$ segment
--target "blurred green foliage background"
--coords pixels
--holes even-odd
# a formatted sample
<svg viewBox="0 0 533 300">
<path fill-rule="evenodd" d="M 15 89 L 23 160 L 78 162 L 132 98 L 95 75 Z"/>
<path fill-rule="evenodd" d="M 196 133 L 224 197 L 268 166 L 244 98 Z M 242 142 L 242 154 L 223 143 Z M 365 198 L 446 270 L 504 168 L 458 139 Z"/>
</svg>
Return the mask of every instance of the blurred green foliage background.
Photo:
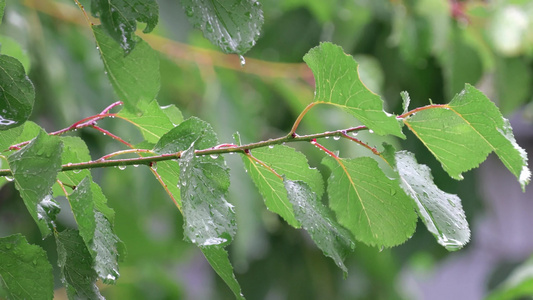
<svg viewBox="0 0 533 300">
<path fill-rule="evenodd" d="M 533 56 L 533 1 L 359 0 L 262 0 L 265 21 L 259 41 L 246 56 L 246 65 L 241 67 L 237 55 L 223 55 L 188 23 L 178 0 L 159 0 L 160 18 L 156 31 L 142 37 L 160 52 L 162 85 L 158 100 L 161 105 L 175 104 L 186 117 L 197 116 L 212 123 L 222 142 L 233 142 L 232 134 L 238 130 L 244 143 L 285 135 L 301 111 L 313 98 L 313 76 L 302 60 L 303 55 L 322 40 L 339 44 L 360 63 L 360 75 L 369 88 L 383 97 L 387 112 L 402 113 L 400 91 L 408 91 L 411 96 L 411 108 L 432 103 L 446 103 L 468 83 L 474 84 L 488 95 L 512 121 L 518 142 L 533 154 L 532 60 Z M 226 155 L 232 181 L 229 199 L 236 207 L 239 231 L 229 250 L 237 277 L 247 299 L 449 299 L 432 280 L 442 280 L 458 299 L 476 299 L 498 286 L 518 263 L 526 259 L 533 250 L 530 234 L 512 229 L 533 225 L 531 220 L 507 226 L 503 221 L 518 222 L 516 215 L 497 215 L 496 222 L 512 232 L 495 230 L 485 223 L 499 206 L 487 200 L 489 182 L 505 182 L 506 171 L 501 164 L 491 163 L 467 174 L 462 182 L 451 180 L 424 147 L 410 135 L 405 142 L 360 134 L 360 138 L 379 148 L 384 139 L 415 152 L 419 162 L 430 166 L 436 182 L 446 192 L 459 194 L 473 231 L 472 243 L 460 252 L 449 253 L 437 243 L 420 222 L 416 234 L 402 246 L 382 251 L 359 244 L 347 261 L 349 276 L 343 280 L 341 271 L 315 247 L 307 235 L 288 226 L 279 218 L 265 209 L 260 196 L 245 172 L 238 155 Z M 125 170 L 114 169 L 94 170 L 93 174 L 116 213 L 116 232 L 126 245 L 128 253 L 121 265 L 121 277 L 116 286 L 102 286 L 102 293 L 109 299 L 233 299 L 232 294 L 222 281 L 214 274 L 198 249 L 182 240 L 182 216 L 147 169 L 130 167 Z M 7 38 L 1 40 L 1 51 L 22 59 L 37 90 L 32 120 L 51 131 L 63 128 L 82 118 L 95 114 L 117 99 L 106 77 L 87 23 L 73 0 L 25 0 L 8 1 L 1 32 L 23 46 L 20 50 Z M 0 189 L 0 232 L 2 236 L 22 231 L 30 242 L 44 246 L 53 262 L 56 253 L 52 240 L 43 240 L 11 183 Z M 303 134 L 350 127 L 358 121 L 335 108 L 317 107 L 306 116 L 298 132 Z M 469 256 L 491 258 L 483 260 L 476 284 L 453 284 L 458 280 L 446 265 Z M 121 149 L 122 145 L 88 128 L 77 133 L 88 143 L 93 158 Z M 522 195 L 516 182 L 500 188 L 505 205 L 520 211 L 531 209 L 531 192 Z M 327 140 L 323 144 L 345 158 L 372 154 L 354 143 Z M 100 125 L 135 144 L 139 135 L 135 128 L 120 120 L 103 120 Z M 320 165 L 321 152 L 307 145 L 296 145 L 326 177 L 328 171 Z M 486 251 L 509 241 L 498 235 L 511 235 L 520 242 L 507 245 L 511 250 L 495 255 Z M 59 217 L 60 226 L 73 226 L 72 217 L 66 210 Z M 495 245 L 485 248 L 486 232 L 497 233 Z M 56 299 L 64 298 L 64 291 L 58 289 Z M 89 9 L 89 0 L 81 2 Z"/>
</svg>

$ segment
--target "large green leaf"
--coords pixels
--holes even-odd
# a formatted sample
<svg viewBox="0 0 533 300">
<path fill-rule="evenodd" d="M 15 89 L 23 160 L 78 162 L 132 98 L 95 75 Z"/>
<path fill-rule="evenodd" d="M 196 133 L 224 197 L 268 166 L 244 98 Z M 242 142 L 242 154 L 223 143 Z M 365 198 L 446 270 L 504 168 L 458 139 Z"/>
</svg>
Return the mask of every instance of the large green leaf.
<svg viewBox="0 0 533 300">
<path fill-rule="evenodd" d="M 332 171 L 328 181 L 329 206 L 335 211 L 339 223 L 352 232 L 356 239 L 373 246 L 384 247 L 391 247 L 405 242 L 414 232 L 416 226 L 417 218 L 411 199 L 404 193 L 397 180 L 390 180 L 378 166 L 376 161 L 368 157 L 363 157 L 352 159 L 335 159 L 328 157 L 323 161 Z"/>
<path fill-rule="evenodd" d="M 529 182 L 531 173 L 527 166 L 527 153 L 516 143 L 509 121 L 503 117 L 496 106 L 482 93 L 472 86 L 467 84 L 462 92 L 456 95 L 448 105 L 440 106 L 429 106 L 404 119 L 404 122 L 408 127 L 426 146 L 430 151 L 441 163 L 450 176 L 456 179 L 462 179 L 461 173 L 476 167 L 485 160 L 488 154 L 494 151 L 507 168 L 517 177 L 523 189 Z"/>
<path fill-rule="evenodd" d="M 211 125 L 208 123 L 196 117 L 191 117 L 181 123 L 162 136 L 155 146 L 154 151 L 160 154 L 168 154 L 186 150 L 187 150 L 193 142 L 198 150 L 215 146 L 218 142 L 217 137 Z"/>
<path fill-rule="evenodd" d="M 399 174 L 400 178 L 400 185 L 406 193 L 414 200 L 418 214 L 428 229 L 437 239 L 438 243 L 444 246 L 447 250 L 454 251 L 460 249 L 469 241 L 470 235 L 470 231 L 466 217 L 461 204 L 461 200 L 455 195 L 446 193 L 438 188 L 434 183 L 430 170 L 426 165 L 418 164 L 414 155 L 407 151 L 400 151 L 395 153 L 392 146 L 386 144 L 387 159 Z"/>
<path fill-rule="evenodd" d="M 225 200 L 230 182 L 229 177 L 229 173 L 223 160 L 213 159 L 209 157 L 197 157 L 194 152 L 194 142 L 191 147 L 183 153 L 179 161 L 180 171 L 180 186 L 182 205 L 182 210 L 184 218 L 184 231 L 187 239 L 199 246 L 220 245 L 224 245 L 230 243 L 236 231 L 235 213 L 232 205 Z"/>
<path fill-rule="evenodd" d="M 119 240 L 113 231 L 112 225 L 106 217 L 95 208 L 94 200 L 92 195 L 90 178 L 86 177 L 77 185 L 75 191 L 68 197 L 77 225 L 78 223 L 79 232 L 94 261 L 94 268 L 99 277 L 106 283 L 114 283 L 119 275 L 118 270 L 118 246 Z"/>
<path fill-rule="evenodd" d="M 290 147 L 278 145 L 278 146 L 261 148 L 252 150 L 252 155 L 259 160 L 263 162 L 277 173 L 286 177 L 291 180 L 300 180 L 305 182 L 310 186 L 312 191 L 319 197 L 323 194 L 324 190 L 322 177 L 318 170 L 309 168 L 306 157 L 301 153 Z M 283 180 L 273 173 L 263 165 L 259 164 L 249 156 L 243 154 L 243 162 L 248 173 L 254 182 L 263 198 L 268 209 L 280 215 L 291 225 L 295 227 L 300 226 L 295 217 L 293 208 L 287 196 L 287 192 L 283 183 Z"/>
<path fill-rule="evenodd" d="M 235 277 L 233 272 L 233 268 L 230 261 L 229 262 L 228 253 L 219 245 L 210 245 L 212 246 L 199 247 L 208 261 L 217 274 L 220 276 L 236 296 L 236 299 L 244 299 L 240 286 Z"/>
<path fill-rule="evenodd" d="M 391 134 L 402 138 L 406 138 L 401 131 L 400 125 L 394 116 L 386 113 L 383 109 L 383 101 L 379 96 L 368 90 L 359 78 L 358 69 L 358 65 L 352 57 L 344 53 L 341 47 L 330 43 L 321 43 L 320 45 L 312 49 L 304 56 L 304 60 L 311 69 L 315 78 L 315 102 L 321 103 L 325 103 L 337 106 L 350 113 L 368 127 L 378 134 L 383 135 Z"/>
<path fill-rule="evenodd" d="M 101 294 L 96 284 L 98 277 L 92 266 L 93 260 L 83 240 L 76 230 L 66 230 L 56 235 L 56 239 L 58 258 L 58 265 L 61 271 L 61 280 L 65 286 L 69 299 L 104 299 Z"/>
<path fill-rule="evenodd" d="M 0 130 L 4 130 L 21 125 L 28 119 L 32 111 L 35 95 L 33 84 L 26 75 L 23 65 L 15 58 L 5 55 L 0 55 Z"/>
<path fill-rule="evenodd" d="M 92 26 L 97 45 L 99 51 L 108 77 L 116 93 L 129 109 L 135 109 L 140 102 L 148 103 L 154 99 L 159 91 L 160 85 L 159 60 L 157 53 L 145 42 L 139 38 L 136 47 L 126 57 L 118 43 L 108 36 L 103 30 L 101 26 Z"/>
<path fill-rule="evenodd" d="M 323 251 L 324 255 L 331 257 L 335 262 L 344 272 L 346 277 L 348 271 L 343 262 L 346 256 L 355 246 L 355 244 L 349 232 L 337 223 L 326 206 L 321 203 L 318 197 L 304 181 L 293 181 L 284 179 L 284 183 L 288 197 L 294 209 L 297 220 L 301 223 L 303 228 L 308 231 L 311 237 L 319 248 Z"/>
<path fill-rule="evenodd" d="M 52 271 L 52 267 L 48 261 L 46 252 L 38 246 L 29 244 L 25 238 L 19 234 L 6 237 L 0 238 L 0 296 L 10 299 L 53 299 L 54 284 Z"/>
<path fill-rule="evenodd" d="M 173 105 L 165 107 L 160 107 L 157 101 L 155 99 L 144 107 L 139 107 L 139 112 L 133 111 L 125 107 L 118 115 L 118 116 L 127 120 L 131 123 L 138 127 L 146 141 L 154 144 L 166 133 L 183 121 L 183 117 L 180 111 Z"/>
<path fill-rule="evenodd" d="M 30 214 L 36 222 L 44 238 L 51 233 L 51 229 L 56 226 L 54 224 L 55 217 L 60 209 L 57 203 L 52 199 L 51 188 L 55 182 L 58 173 L 61 169 L 61 162 L 62 144 L 59 137 L 48 135 L 42 130 L 37 137 L 25 147 L 9 156 L 8 159 L 9 165 L 13 173 L 16 187 L 19 191 L 24 202 Z"/>
<path fill-rule="evenodd" d="M 263 24 L 263 14 L 260 3 L 255 0 L 182 0 L 186 15 L 195 28 L 202 30 L 204 36 L 226 53 L 232 53 L 243 54 L 253 47 L 259 37 L 262 24 Z"/>
<path fill-rule="evenodd" d="M 154 29 L 158 22 L 158 6 L 156 0 L 91 0 L 91 7 L 93 15 L 100 18 L 103 27 L 116 42 L 119 43 L 126 53 L 130 53 L 134 48 L 137 42 L 135 34 L 137 26 L 137 22 L 142 22 L 148 24 L 143 32 L 148 33 Z"/>
</svg>

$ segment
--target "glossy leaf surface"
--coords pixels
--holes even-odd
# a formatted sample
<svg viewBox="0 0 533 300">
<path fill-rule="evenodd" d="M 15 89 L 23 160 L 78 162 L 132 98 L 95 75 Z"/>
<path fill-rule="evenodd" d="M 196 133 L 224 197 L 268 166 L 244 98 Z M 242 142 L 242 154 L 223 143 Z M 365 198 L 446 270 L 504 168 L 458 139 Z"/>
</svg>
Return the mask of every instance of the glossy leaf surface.
<svg viewBox="0 0 533 300">
<path fill-rule="evenodd" d="M 35 95 L 33 84 L 26 75 L 23 65 L 15 58 L 5 55 L 0 55 L 0 130 L 4 130 L 18 126 L 22 124 L 28 119 L 32 112 Z"/>
<path fill-rule="evenodd" d="M 263 24 L 263 14 L 260 3 L 255 0 L 182 0 L 183 5 L 187 16 L 194 27 L 199 29 L 203 32 L 204 36 L 226 53 L 232 53 L 243 54 L 253 47 L 259 37 L 262 24 Z"/>
<path fill-rule="evenodd" d="M 211 246 L 199 247 L 208 261 L 217 274 L 220 276 L 232 291 L 236 297 L 236 299 L 244 299 L 240 286 L 235 277 L 233 272 L 233 268 L 229 260 L 228 253 L 224 250 L 222 246 L 218 245 L 213 245 Z"/>
</svg>

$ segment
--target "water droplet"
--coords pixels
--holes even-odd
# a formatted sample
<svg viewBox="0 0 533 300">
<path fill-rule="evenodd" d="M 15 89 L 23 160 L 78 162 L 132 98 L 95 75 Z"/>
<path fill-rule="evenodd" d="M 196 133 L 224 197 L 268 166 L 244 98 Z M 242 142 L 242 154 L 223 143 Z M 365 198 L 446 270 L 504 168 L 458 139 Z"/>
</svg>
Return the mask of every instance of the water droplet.
<svg viewBox="0 0 533 300">
<path fill-rule="evenodd" d="M 209 156 L 213 159 L 216 159 L 220 156 L 217 154 L 212 154 Z"/>
<path fill-rule="evenodd" d="M 14 178 L 15 177 L 7 176 L 4 178 L 8 181 L 12 182 L 14 179 Z"/>
<path fill-rule="evenodd" d="M 125 170 L 127 166 L 123 165 L 117 167 L 121 170 Z"/>
<path fill-rule="evenodd" d="M 244 15 L 250 19 L 252 19 L 252 17 L 253 17 L 251 12 L 247 11 L 247 13 L 246 11 Z"/>
<path fill-rule="evenodd" d="M 154 163 L 152 163 L 151 168 L 152 170 L 156 171 L 157 169 L 157 165 L 154 161 Z"/>
<path fill-rule="evenodd" d="M 358 132 L 353 132 L 351 133 L 353 137 L 356 137 L 358 134 Z"/>
<path fill-rule="evenodd" d="M 140 166 L 137 164 L 132 165 L 136 168 Z"/>
<path fill-rule="evenodd" d="M 214 31 L 214 29 L 210 21 L 208 21 L 207 23 L 206 21 L 205 28 L 207 31 L 208 32 L 213 33 Z"/>
<path fill-rule="evenodd" d="M 338 140 L 342 137 L 338 136 L 334 136 L 333 138 L 334 140 Z"/>
<path fill-rule="evenodd" d="M 245 56 L 239 55 L 240 62 L 240 66 L 243 67 L 245 66 L 246 62 L 245 58 L 243 57 Z"/>
<path fill-rule="evenodd" d="M 329 136 L 326 136 L 325 139 L 329 139 Z"/>
<path fill-rule="evenodd" d="M 275 148 L 274 147 L 274 145 L 269 145 L 268 147 L 271 149 Z"/>
<path fill-rule="evenodd" d="M 97 45 L 96 50 L 98 50 L 99 52 L 100 48 L 99 45 L 98 47 Z"/>
<path fill-rule="evenodd" d="M 192 17 L 194 14 L 194 9 L 190 6 L 186 7 L 186 8 L 185 12 L 188 17 Z"/>
<path fill-rule="evenodd" d="M 382 252 L 384 250 L 384 246 L 381 246 L 379 250 L 379 252 Z"/>
<path fill-rule="evenodd" d="M 77 170 L 72 171 L 76 174 L 78 174 L 83 170 L 79 169 Z"/>
<path fill-rule="evenodd" d="M 371 129 L 369 129 L 368 132 L 372 134 L 375 132 Z"/>
<path fill-rule="evenodd" d="M 450 199 L 448 199 L 448 202 L 452 207 L 456 207 L 456 204 Z"/>
</svg>

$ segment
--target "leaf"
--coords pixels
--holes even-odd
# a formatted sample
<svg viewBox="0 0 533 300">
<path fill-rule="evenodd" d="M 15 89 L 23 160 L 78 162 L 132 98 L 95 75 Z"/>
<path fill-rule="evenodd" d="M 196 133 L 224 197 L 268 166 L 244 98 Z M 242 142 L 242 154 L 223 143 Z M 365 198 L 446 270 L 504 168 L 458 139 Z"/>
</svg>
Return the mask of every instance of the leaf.
<svg viewBox="0 0 533 300">
<path fill-rule="evenodd" d="M 134 110 L 141 103 L 147 103 L 155 99 L 159 91 L 160 87 L 159 58 L 156 52 L 145 42 L 139 37 L 135 48 L 125 57 L 118 43 L 105 34 L 101 26 L 92 26 L 93 31 L 105 70 L 115 92 L 130 110 Z"/>
<path fill-rule="evenodd" d="M 308 164 L 307 158 L 301 153 L 290 147 L 278 145 L 272 148 L 268 147 L 255 149 L 251 152 L 254 157 L 263 162 L 269 167 L 276 171 L 280 175 L 286 176 L 289 180 L 300 180 L 306 182 L 310 187 L 313 192 L 317 194 L 317 197 L 321 197 L 324 191 L 322 175 L 315 169 L 311 169 Z M 267 168 L 259 164 L 249 156 L 243 154 L 243 162 L 248 173 L 254 182 L 263 198 L 268 209 L 278 214 L 292 226 L 297 228 L 301 226 L 295 217 L 293 208 L 287 196 L 287 192 L 282 179 L 278 177 Z"/>
<path fill-rule="evenodd" d="M 139 108 L 139 113 L 126 108 L 122 109 L 117 116 L 125 119 L 140 129 L 146 141 L 154 144 L 166 133 L 183 121 L 183 117 L 178 109 L 173 104 L 164 108 L 160 107 L 157 100 L 153 99 L 149 104 L 142 108 Z"/>
<path fill-rule="evenodd" d="M 119 275 L 118 270 L 118 259 L 119 255 L 117 245 L 119 241 L 118 237 L 114 234 L 112 225 L 106 217 L 102 213 L 95 209 L 94 201 L 92 196 L 90 179 L 86 177 L 78 184 L 73 192 L 68 198 L 77 224 L 79 229 L 79 233 L 94 260 L 94 268 L 99 277 L 106 283 L 114 283 Z"/>
<path fill-rule="evenodd" d="M 245 299 L 243 294 L 242 294 L 240 286 L 235 277 L 233 272 L 233 268 L 230 261 L 229 262 L 228 254 L 223 248 L 222 246 L 216 245 L 211 245 L 213 246 L 199 247 L 209 263 L 215 271 L 224 281 L 236 296 L 236 299 Z"/>
<path fill-rule="evenodd" d="M 303 58 L 314 74 L 316 87 L 314 100 L 318 103 L 325 103 L 340 107 L 355 117 L 370 129 L 381 135 L 391 134 L 402 138 L 406 138 L 401 131 L 400 125 L 394 116 L 383 111 L 383 101 L 379 96 L 368 90 L 359 78 L 357 62 L 350 56 L 345 54 L 340 46 L 329 43 L 321 43 L 320 45 L 310 50 Z"/>
<path fill-rule="evenodd" d="M 93 15 L 100 18 L 103 27 L 109 34 L 120 46 L 127 53 L 131 53 L 137 43 L 135 33 L 137 26 L 137 22 L 147 23 L 147 25 L 143 32 L 148 33 L 154 29 L 158 22 L 158 6 L 156 0 L 91 0 L 91 7 Z"/>
<path fill-rule="evenodd" d="M 324 255 L 331 257 L 335 262 L 344 272 L 346 277 L 348 271 L 343 262 L 347 254 L 356 246 L 349 232 L 337 223 L 329 211 L 320 201 L 318 197 L 304 181 L 293 181 L 285 179 L 284 182 L 288 197 L 294 209 L 297 220 L 301 223 L 303 228 L 308 231 L 311 237 L 319 248 L 323 251 Z"/>
<path fill-rule="evenodd" d="M 99 290 L 96 284 L 98 277 L 92 266 L 93 260 L 85 245 L 83 240 L 76 230 L 68 229 L 55 235 L 56 239 L 58 258 L 58 265 L 61 271 L 61 281 L 65 286 L 69 299 L 104 299 Z"/>
<path fill-rule="evenodd" d="M 180 173 L 180 187 L 182 203 L 182 210 L 184 218 L 184 231 L 187 238 L 193 243 L 199 246 L 220 245 L 225 245 L 230 243 L 236 232 L 235 213 L 232 205 L 225 200 L 230 182 L 229 177 L 229 173 L 223 161 L 212 159 L 209 157 L 197 157 L 194 152 L 194 142 L 191 147 L 183 153 L 179 161 Z"/>
<path fill-rule="evenodd" d="M 215 132 L 210 124 L 196 117 L 191 117 L 172 129 L 161 137 L 153 149 L 157 154 L 169 154 L 174 153 L 188 149 L 193 142 L 198 149 L 208 148 L 216 145 L 218 142 Z"/>
<path fill-rule="evenodd" d="M 13 128 L 2 131 L 0 131 L 0 151 L 4 151 L 8 149 L 22 132 L 23 130 L 23 126 Z"/>
<path fill-rule="evenodd" d="M 472 86 L 467 84 L 462 92 L 456 95 L 448 105 L 438 106 L 428 106 L 403 120 L 408 127 L 425 145 L 429 150 L 441 163 L 445 171 L 453 178 L 462 179 L 461 173 L 476 167 L 485 160 L 488 154 L 494 151 L 507 168 L 518 178 L 523 190 L 529 182 L 531 173 L 527 166 L 527 153 L 516 143 L 509 121 L 502 117 L 497 107 L 484 95 Z"/>
<path fill-rule="evenodd" d="M 503 300 L 522 299 L 526 299 L 533 294 L 533 259 L 531 258 L 524 263 L 513 270 L 506 280 L 496 289 L 489 294 L 486 300 Z"/>
<path fill-rule="evenodd" d="M 255 0 L 182 0 L 183 5 L 187 16 L 194 27 L 200 29 L 205 37 L 220 48 L 224 53 L 232 53 L 243 54 L 253 47 L 259 37 L 261 28 L 263 23 L 263 14 L 260 3 Z"/>
<path fill-rule="evenodd" d="M 384 149 L 391 154 L 388 160 L 400 176 L 400 186 L 415 202 L 418 214 L 428 229 L 437 239 L 438 243 L 444 246 L 447 250 L 452 251 L 458 250 L 464 246 L 470 240 L 470 231 L 466 217 L 461 204 L 461 200 L 455 195 L 446 193 L 438 188 L 434 183 L 429 167 L 425 165 L 418 164 L 414 155 L 407 151 L 401 151 L 394 153 L 394 148 L 387 144 Z"/>
<path fill-rule="evenodd" d="M 21 46 L 17 41 L 10 37 L 6 36 L 0 36 L 1 53 L 12 57 L 20 61 L 25 71 L 29 73 L 30 67 L 30 59 L 28 54 Z"/>
<path fill-rule="evenodd" d="M 31 114 L 33 107 L 35 95 L 33 84 L 26 75 L 23 65 L 15 58 L 5 55 L 0 55 L 0 131 L 19 126 L 27 120 Z"/>
<path fill-rule="evenodd" d="M 390 247 L 403 243 L 413 234 L 416 226 L 417 218 L 412 202 L 399 185 L 398 181 L 389 179 L 378 166 L 376 161 L 368 157 L 361 157 L 353 159 L 341 159 L 335 160 L 327 156 L 323 162 L 332 172 L 328 180 L 329 205 L 336 213 L 338 222 L 350 231 L 358 241 L 359 240 L 371 246 Z"/>
<path fill-rule="evenodd" d="M 7 299 L 53 299 L 54 285 L 52 267 L 49 262 L 45 251 L 38 246 L 29 244 L 26 239 L 20 233 L 6 237 L 0 238 L 0 290 L 6 293 Z"/>
<path fill-rule="evenodd" d="M 19 192 L 30 214 L 37 224 L 44 238 L 51 233 L 51 229 L 55 227 L 54 221 L 56 215 L 60 209 L 57 203 L 52 199 L 51 188 L 55 182 L 58 173 L 61 169 L 61 162 L 62 144 L 59 138 L 55 136 L 49 136 L 42 130 L 37 137 L 25 147 L 9 156 L 8 161 L 15 180 L 15 185 Z"/>
</svg>

